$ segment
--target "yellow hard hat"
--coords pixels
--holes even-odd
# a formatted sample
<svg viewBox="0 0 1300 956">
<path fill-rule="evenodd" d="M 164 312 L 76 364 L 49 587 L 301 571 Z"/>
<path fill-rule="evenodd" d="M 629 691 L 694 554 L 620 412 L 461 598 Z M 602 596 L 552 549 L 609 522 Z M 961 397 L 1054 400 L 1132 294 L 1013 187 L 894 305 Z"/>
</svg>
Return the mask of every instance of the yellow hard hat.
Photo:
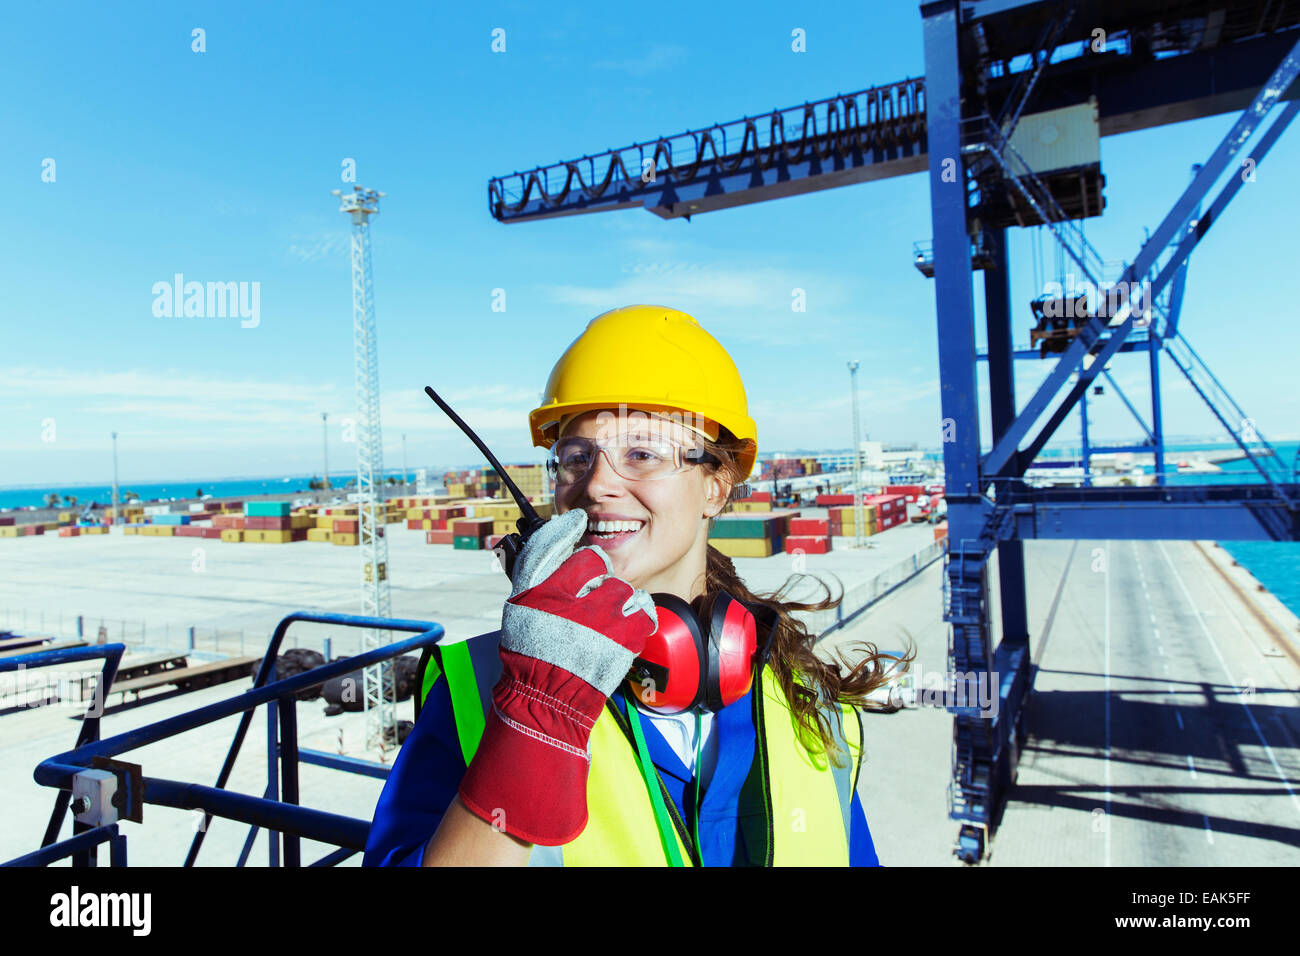
<svg viewBox="0 0 1300 956">
<path fill-rule="evenodd" d="M 673 308 L 649 305 L 633 305 L 608 311 L 594 318 L 561 356 L 549 376 L 542 404 L 530 413 L 529 420 L 534 446 L 550 448 L 557 439 L 563 417 L 622 405 L 650 411 L 686 412 L 718 423 L 747 444 L 736 458 L 746 477 L 751 473 L 757 455 L 756 426 L 748 411 L 743 383 L 737 367 L 724 348 L 689 315 Z"/>
</svg>

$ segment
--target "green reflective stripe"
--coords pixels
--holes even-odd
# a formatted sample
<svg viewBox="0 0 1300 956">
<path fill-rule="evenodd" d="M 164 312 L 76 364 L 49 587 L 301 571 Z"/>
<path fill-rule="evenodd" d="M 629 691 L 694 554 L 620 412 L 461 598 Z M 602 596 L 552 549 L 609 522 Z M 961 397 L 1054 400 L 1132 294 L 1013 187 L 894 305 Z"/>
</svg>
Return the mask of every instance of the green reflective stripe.
<svg viewBox="0 0 1300 956">
<path fill-rule="evenodd" d="M 421 707 L 425 704 L 432 689 L 442 672 L 438 664 L 436 654 L 430 654 L 427 660 L 425 671 L 423 675 L 421 691 Z"/>
<path fill-rule="evenodd" d="M 657 772 L 649 755 L 642 730 L 640 716 L 633 702 L 627 701 L 628 720 L 635 739 L 639 759 L 638 764 L 651 799 L 661 843 L 672 867 L 684 867 L 683 859 L 677 848 L 677 843 L 664 801 Z"/>
<path fill-rule="evenodd" d="M 485 717 L 476 682 L 467 642 L 463 641 L 440 646 L 443 670 L 446 671 L 457 732 L 466 766 L 470 763 L 481 739 L 485 726 Z"/>
</svg>

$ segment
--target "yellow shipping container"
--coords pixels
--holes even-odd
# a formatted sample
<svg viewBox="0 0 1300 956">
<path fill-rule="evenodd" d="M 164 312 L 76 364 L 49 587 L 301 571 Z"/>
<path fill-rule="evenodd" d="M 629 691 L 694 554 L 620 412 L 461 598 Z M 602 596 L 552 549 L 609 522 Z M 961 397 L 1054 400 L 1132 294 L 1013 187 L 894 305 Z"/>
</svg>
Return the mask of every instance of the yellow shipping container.
<svg viewBox="0 0 1300 956">
<path fill-rule="evenodd" d="M 104 526 L 92 526 L 88 527 L 84 527 L 80 530 L 82 534 L 102 534 L 107 533 L 108 529 Z"/>
<path fill-rule="evenodd" d="M 245 530 L 244 537 L 245 542 L 262 543 L 289 543 L 292 539 L 292 530 Z"/>
<path fill-rule="evenodd" d="M 127 535 L 137 535 L 139 531 L 138 527 L 130 526 L 123 526 L 123 533 Z"/>
<path fill-rule="evenodd" d="M 0 537 L 18 537 L 20 534 L 20 530 L 18 526 L 5 526 L 0 528 Z"/>
<path fill-rule="evenodd" d="M 303 514 L 301 515 L 295 515 L 291 516 L 290 525 L 290 529 L 301 529 L 314 527 L 317 519 L 311 515 Z"/>
<path fill-rule="evenodd" d="M 772 555 L 772 539 L 766 536 L 762 538 L 710 538 L 708 544 L 723 554 L 729 557 L 767 557 Z"/>
<path fill-rule="evenodd" d="M 220 540 L 227 542 L 233 542 L 237 543 L 243 541 L 245 532 L 238 529 L 222 529 Z"/>
<path fill-rule="evenodd" d="M 307 541 L 325 542 L 328 543 L 331 539 L 332 531 L 324 527 L 316 527 L 308 530 L 307 535 Z"/>
<path fill-rule="evenodd" d="M 518 531 L 516 521 L 512 520 L 494 520 L 492 534 L 509 534 Z"/>
<path fill-rule="evenodd" d="M 760 502 L 738 501 L 734 503 L 734 510 L 741 513 L 752 512 L 771 512 L 771 502 Z"/>
<path fill-rule="evenodd" d="M 60 522 L 66 522 L 72 520 L 72 512 L 68 511 L 58 512 L 58 518 Z"/>
<path fill-rule="evenodd" d="M 332 544 L 342 546 L 354 546 L 358 544 L 358 535 L 354 533 L 336 532 L 332 534 L 331 541 Z"/>
<path fill-rule="evenodd" d="M 321 529 L 332 530 L 334 520 L 335 520 L 334 516 L 318 516 L 315 520 L 315 529 Z"/>
</svg>

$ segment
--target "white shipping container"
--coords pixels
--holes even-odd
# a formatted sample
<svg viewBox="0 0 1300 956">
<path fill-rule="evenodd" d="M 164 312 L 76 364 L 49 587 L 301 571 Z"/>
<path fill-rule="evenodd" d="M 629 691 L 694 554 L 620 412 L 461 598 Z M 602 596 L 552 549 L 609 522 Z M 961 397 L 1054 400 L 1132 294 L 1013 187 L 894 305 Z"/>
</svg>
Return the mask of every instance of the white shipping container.
<svg viewBox="0 0 1300 956">
<path fill-rule="evenodd" d="M 1011 146 L 1035 173 L 1098 164 L 1100 160 L 1098 112 L 1095 98 L 1091 98 L 1085 103 L 1054 110 L 1024 115 L 1020 119 L 1011 138 Z"/>
</svg>

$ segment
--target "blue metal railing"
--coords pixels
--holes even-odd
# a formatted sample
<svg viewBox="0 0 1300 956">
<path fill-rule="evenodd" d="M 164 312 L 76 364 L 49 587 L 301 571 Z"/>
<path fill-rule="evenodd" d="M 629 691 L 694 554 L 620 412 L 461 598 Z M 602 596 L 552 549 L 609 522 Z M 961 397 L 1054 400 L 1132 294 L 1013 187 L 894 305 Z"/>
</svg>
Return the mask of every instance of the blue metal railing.
<svg viewBox="0 0 1300 956">
<path fill-rule="evenodd" d="M 77 737 L 76 747 L 80 748 L 99 740 L 100 722 L 109 687 L 115 678 L 126 646 L 120 643 L 41 651 L 0 659 L 0 673 L 20 672 L 58 665 L 98 659 L 104 660 L 97 682 L 94 696 L 89 704 Z M 71 790 L 61 790 L 56 799 L 41 846 L 45 848 L 54 845 L 66 814 L 71 797 Z M 83 841 L 74 842 L 93 828 L 74 821 L 74 838 L 61 844 L 67 849 L 56 858 L 78 854 L 73 862 L 90 866 L 92 860 Z M 124 846 L 121 857 L 125 859 Z"/>
<path fill-rule="evenodd" d="M 364 849 L 371 822 L 298 806 L 298 772 L 301 761 L 372 776 L 386 776 L 388 767 L 297 746 L 296 696 L 300 691 L 436 643 L 445 633 L 440 625 L 421 621 L 301 612 L 287 616 L 277 626 L 250 691 L 101 741 L 97 739 L 98 721 L 90 740 L 84 727 L 75 749 L 45 759 L 34 771 L 34 779 L 41 785 L 59 788 L 60 794 L 43 849 L 45 862 L 78 852 L 93 866 L 86 842 L 80 834 L 59 844 L 53 844 L 67 807 L 74 776 L 89 767 L 96 757 L 112 757 L 240 713 L 241 720 L 214 787 L 142 775 L 139 781 L 145 803 L 204 812 L 204 823 L 195 836 L 184 865 L 193 865 L 213 816 L 250 823 L 251 829 L 238 864 L 243 865 L 259 828 L 270 831 L 270 866 L 281 865 L 279 836 L 284 840 L 284 866 L 301 866 L 301 838 L 340 847 L 310 865 L 333 865 Z M 416 636 L 326 664 L 290 678 L 274 681 L 277 652 L 290 625 L 297 621 L 371 629 L 416 632 Z M 256 708 L 268 704 L 268 785 L 262 798 L 224 790 Z M 54 652 L 60 662 L 112 653 L 105 688 L 109 688 L 123 649 L 122 644 Z M 114 833 L 95 842 L 121 838 L 123 845 L 111 844 L 115 857 L 125 865 L 125 838 Z M 13 658 L 0 664 L 0 669 L 12 669 L 25 658 Z M 10 862 L 20 865 L 34 854 Z"/>
</svg>

